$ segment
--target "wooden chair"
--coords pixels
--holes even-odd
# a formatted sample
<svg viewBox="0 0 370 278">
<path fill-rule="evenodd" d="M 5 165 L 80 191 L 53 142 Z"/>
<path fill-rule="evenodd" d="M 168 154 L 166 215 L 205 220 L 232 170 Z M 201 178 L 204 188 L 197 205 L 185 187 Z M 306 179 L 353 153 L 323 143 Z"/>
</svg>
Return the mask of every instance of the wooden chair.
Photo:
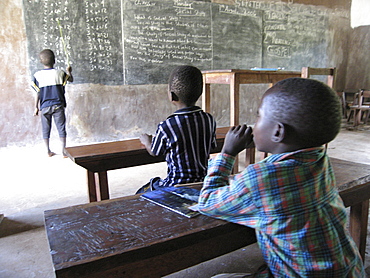
<svg viewBox="0 0 370 278">
<path fill-rule="evenodd" d="M 370 90 L 368 90 L 360 89 L 358 93 L 355 94 L 353 104 L 349 107 L 350 109 L 349 116 L 348 114 L 347 122 L 351 122 L 350 121 L 353 115 L 353 126 L 359 126 L 362 120 L 366 125 L 369 118 L 370 112 Z"/>
<path fill-rule="evenodd" d="M 358 90 L 345 90 L 341 92 L 337 92 L 337 93 L 340 98 L 342 103 L 343 117 L 343 118 L 347 119 L 348 117 L 348 111 L 350 108 L 350 106 L 353 106 L 356 94 L 358 94 Z"/>
<path fill-rule="evenodd" d="M 336 69 L 335 67 L 331 68 L 318 68 L 306 67 L 302 67 L 301 73 L 301 77 L 304 78 L 309 78 L 312 76 L 318 75 L 327 76 L 326 83 L 328 86 L 334 89 L 336 74 Z"/>
</svg>

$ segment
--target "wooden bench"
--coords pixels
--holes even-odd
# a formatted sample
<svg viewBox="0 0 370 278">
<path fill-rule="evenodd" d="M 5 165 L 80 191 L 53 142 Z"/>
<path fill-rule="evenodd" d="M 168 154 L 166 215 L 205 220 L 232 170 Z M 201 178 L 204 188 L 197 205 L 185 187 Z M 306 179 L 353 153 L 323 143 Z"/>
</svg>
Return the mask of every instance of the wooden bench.
<svg viewBox="0 0 370 278">
<path fill-rule="evenodd" d="M 132 140 L 127 140 L 86 145 L 71 147 L 66 147 L 66 153 L 74 162 L 87 170 L 87 177 L 89 200 L 91 202 L 99 201 L 109 199 L 109 189 L 107 171 L 117 169 L 143 165 L 165 161 L 163 156 L 154 157 L 150 155 L 141 143 L 139 139 L 130 139 Z M 226 134 L 230 127 L 222 127 L 216 129 L 216 137 L 217 147 L 210 152 L 212 153 L 217 153 L 221 151 Z M 249 163 L 253 163 L 255 159 L 255 148 L 253 147 L 246 150 L 246 160 Z"/>
<path fill-rule="evenodd" d="M 111 170 L 143 165 L 165 161 L 163 156 L 154 157 L 150 155 L 141 143 L 139 139 L 132 139 L 130 140 L 126 140 L 78 146 L 66 148 L 66 153 L 70 159 L 87 170 L 87 174 L 89 201 L 92 202 L 109 199 L 109 191 L 107 171 Z M 224 139 L 229 127 L 223 127 L 216 130 L 216 137 L 217 147 L 211 151 L 213 153 L 220 152 L 223 145 Z"/>
</svg>

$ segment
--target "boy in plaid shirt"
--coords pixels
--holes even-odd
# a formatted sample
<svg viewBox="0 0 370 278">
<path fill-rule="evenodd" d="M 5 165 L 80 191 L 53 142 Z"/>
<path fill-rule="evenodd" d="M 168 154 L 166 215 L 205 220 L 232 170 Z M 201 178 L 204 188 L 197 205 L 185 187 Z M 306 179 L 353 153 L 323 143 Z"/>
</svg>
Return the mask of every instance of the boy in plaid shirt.
<svg viewBox="0 0 370 278">
<path fill-rule="evenodd" d="M 245 125 L 232 127 L 226 137 L 222 151 L 210 163 L 199 200 L 200 211 L 206 215 L 255 228 L 259 245 L 267 265 L 264 269 L 252 275 L 231 276 L 227 274 L 220 274 L 227 277 L 365 277 L 362 261 L 356 246 L 345 227 L 347 220 L 347 215 L 342 201 L 335 186 L 335 177 L 324 145 L 334 139 L 340 130 L 341 120 L 341 108 L 339 100 L 334 91 L 321 82 L 310 79 L 290 78 L 277 83 L 264 94 L 258 113 L 258 119 L 253 130 Z M 259 151 L 271 153 L 269 157 L 248 167 L 229 181 L 229 177 L 237 154 L 253 142 Z"/>
</svg>

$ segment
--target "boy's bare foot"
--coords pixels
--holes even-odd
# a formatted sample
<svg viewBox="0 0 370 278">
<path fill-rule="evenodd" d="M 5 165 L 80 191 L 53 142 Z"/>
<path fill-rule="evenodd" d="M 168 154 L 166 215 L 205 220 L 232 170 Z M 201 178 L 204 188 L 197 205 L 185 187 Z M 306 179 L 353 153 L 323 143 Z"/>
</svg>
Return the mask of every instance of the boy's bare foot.
<svg viewBox="0 0 370 278">
<path fill-rule="evenodd" d="M 55 154 L 55 153 L 50 151 L 49 153 L 48 151 L 48 156 L 51 157 L 57 154 Z"/>
</svg>

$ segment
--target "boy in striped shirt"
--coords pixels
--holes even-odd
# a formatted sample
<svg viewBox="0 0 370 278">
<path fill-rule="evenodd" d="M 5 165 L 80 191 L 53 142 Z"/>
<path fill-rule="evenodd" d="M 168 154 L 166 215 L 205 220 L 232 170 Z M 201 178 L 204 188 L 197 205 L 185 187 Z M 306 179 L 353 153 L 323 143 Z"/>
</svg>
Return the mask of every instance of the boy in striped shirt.
<svg viewBox="0 0 370 278">
<path fill-rule="evenodd" d="M 176 111 L 165 120 L 159 124 L 155 135 L 153 136 L 146 134 L 140 136 L 141 143 L 144 145 L 149 153 L 154 156 L 164 155 L 167 163 L 167 176 L 163 179 L 156 177 L 137 191 L 136 194 L 141 193 L 163 187 L 173 186 L 177 184 L 189 183 L 203 181 L 206 174 L 209 156 L 211 149 L 216 147 L 216 140 L 215 136 L 216 124 L 213 116 L 205 112 L 199 107 L 195 105 L 202 93 L 203 85 L 203 80 L 201 71 L 197 68 L 192 66 L 179 66 L 172 71 L 169 78 L 168 93 L 169 100 L 176 106 Z"/>
<path fill-rule="evenodd" d="M 267 266 L 252 275 L 241 274 L 237 276 L 229 274 L 216 275 L 216 277 L 365 277 L 362 261 L 356 245 L 346 229 L 347 217 L 345 208 L 336 188 L 335 179 L 329 158 L 323 145 L 333 140 L 340 130 L 342 114 L 340 102 L 335 92 L 323 83 L 311 79 L 291 78 L 277 83 L 264 94 L 258 113 L 258 118 L 252 133 L 252 128 L 244 125 L 231 128 L 226 137 L 222 152 L 210 163 L 199 200 L 200 211 L 206 215 L 255 228 L 257 240 Z M 271 153 L 270 157 L 249 166 L 229 182 L 229 177 L 237 154 L 253 141 L 259 151 Z"/>
</svg>

